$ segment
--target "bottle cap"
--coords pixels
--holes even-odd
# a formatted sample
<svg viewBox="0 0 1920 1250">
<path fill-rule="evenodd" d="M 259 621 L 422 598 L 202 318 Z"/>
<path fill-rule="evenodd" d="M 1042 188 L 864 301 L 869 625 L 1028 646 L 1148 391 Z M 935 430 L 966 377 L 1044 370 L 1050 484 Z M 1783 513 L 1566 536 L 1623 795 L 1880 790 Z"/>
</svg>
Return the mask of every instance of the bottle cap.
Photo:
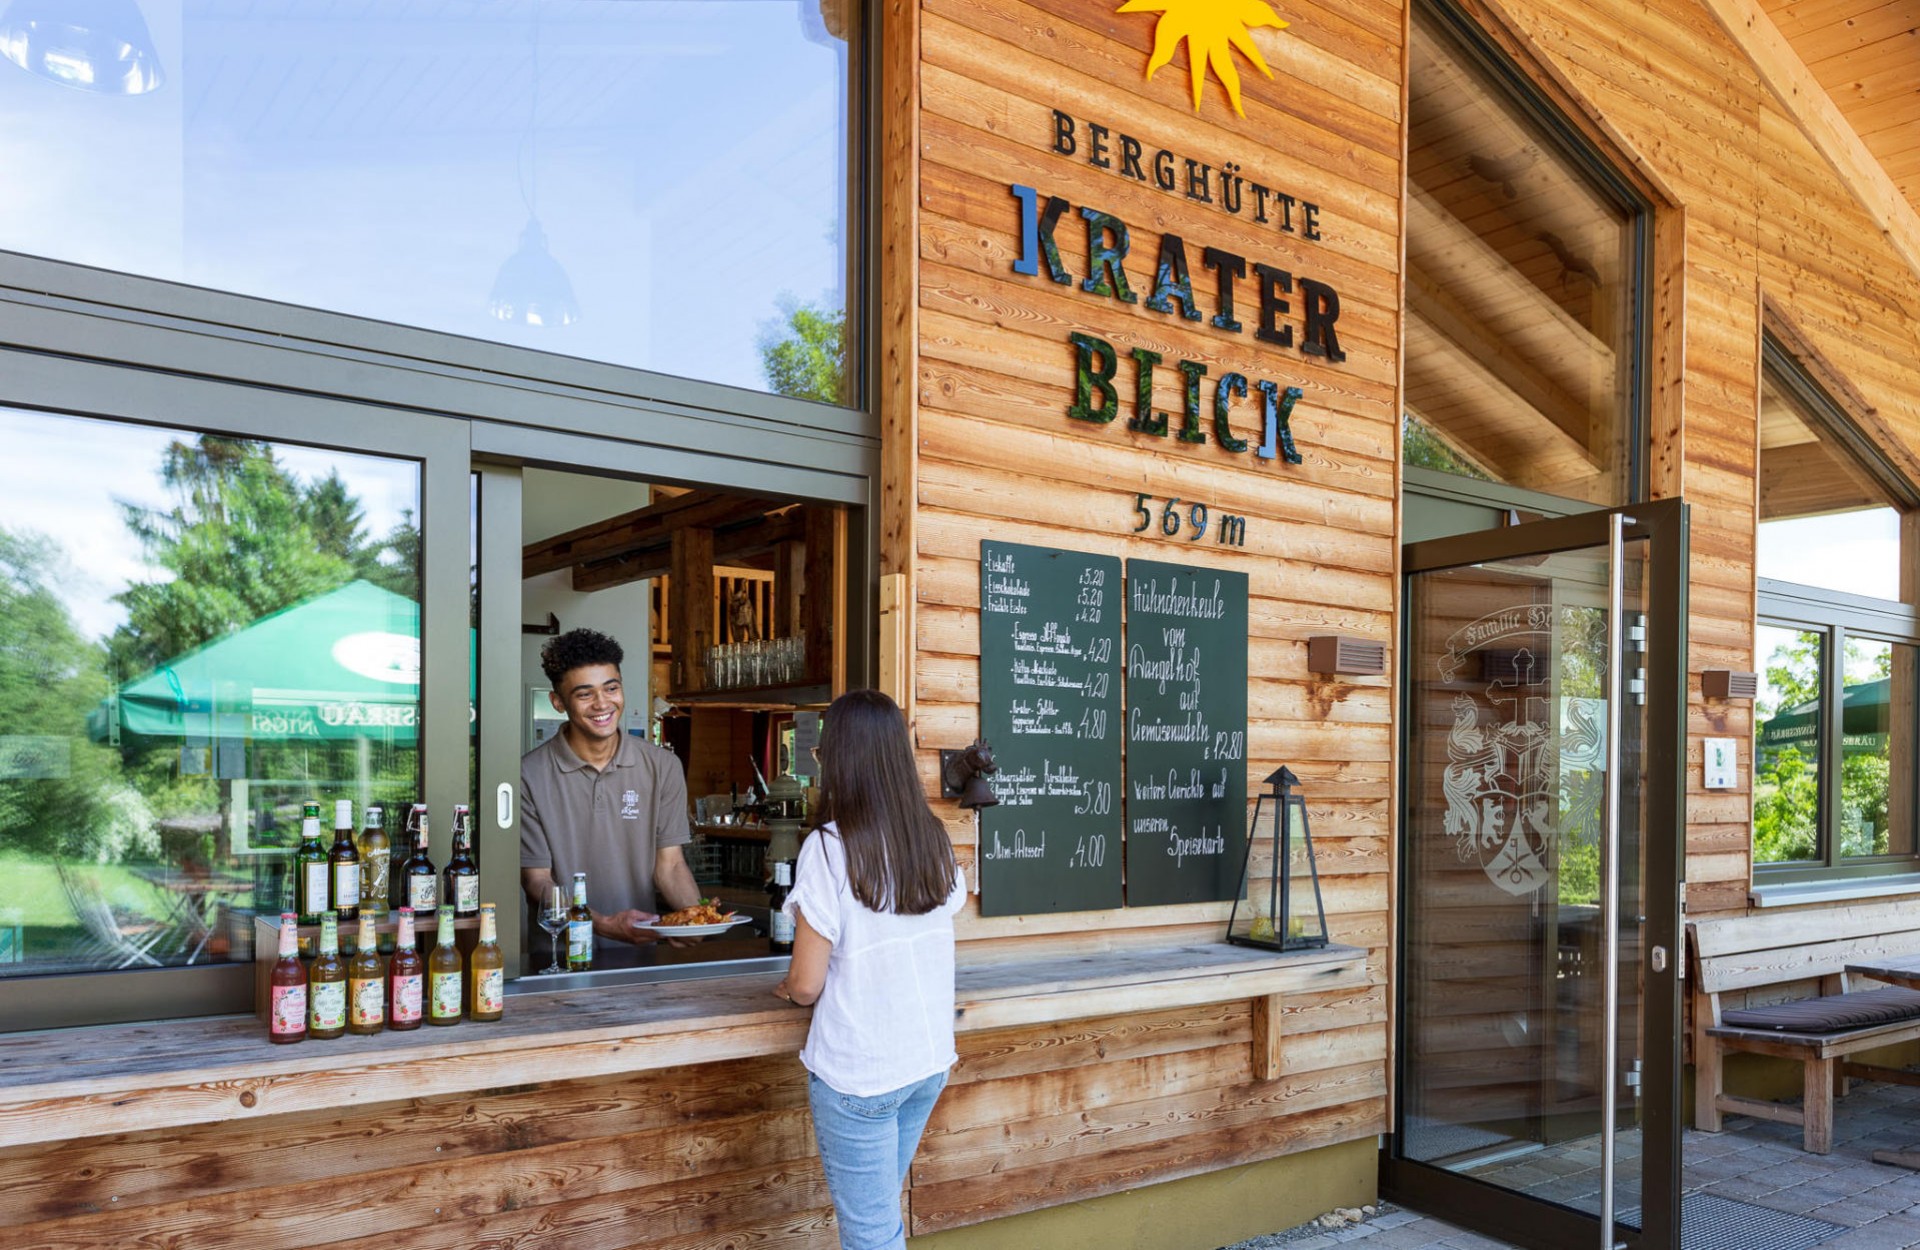
<svg viewBox="0 0 1920 1250">
<path fill-rule="evenodd" d="M 351 824 L 351 815 L 352 805 L 351 800 L 336 800 L 335 807 L 335 821 L 336 827 Z"/>
</svg>

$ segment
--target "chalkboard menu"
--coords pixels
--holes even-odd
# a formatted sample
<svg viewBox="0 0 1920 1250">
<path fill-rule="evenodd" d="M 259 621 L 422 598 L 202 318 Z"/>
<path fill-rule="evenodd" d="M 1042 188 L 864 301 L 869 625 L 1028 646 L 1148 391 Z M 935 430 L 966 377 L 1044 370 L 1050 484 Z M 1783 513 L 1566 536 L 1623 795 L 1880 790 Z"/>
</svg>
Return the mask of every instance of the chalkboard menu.
<svg viewBox="0 0 1920 1250">
<path fill-rule="evenodd" d="M 1229 899 L 1237 895 L 1245 845 L 1248 706 L 1248 580 L 1244 573 L 1134 559 L 1127 564 L 1126 745 L 1126 881 L 1129 906 Z"/>
<path fill-rule="evenodd" d="M 1111 908 L 1122 905 L 1120 689 L 1121 563 L 1114 558 L 986 540 L 981 546 L 981 730 L 1000 768 L 991 780 L 999 804 L 980 810 L 978 862 L 982 914 L 1005 915 Z"/>
</svg>

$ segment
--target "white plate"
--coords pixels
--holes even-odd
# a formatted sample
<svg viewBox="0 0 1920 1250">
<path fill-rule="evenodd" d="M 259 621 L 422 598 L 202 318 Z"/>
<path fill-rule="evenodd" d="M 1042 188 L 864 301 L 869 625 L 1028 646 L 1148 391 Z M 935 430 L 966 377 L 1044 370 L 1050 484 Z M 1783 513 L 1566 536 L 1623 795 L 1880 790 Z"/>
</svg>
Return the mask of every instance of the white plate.
<svg viewBox="0 0 1920 1250">
<path fill-rule="evenodd" d="M 653 933 L 662 938 L 681 937 L 696 937 L 714 935 L 725 932 L 735 926 L 749 922 L 752 917 L 739 915 L 718 923 L 702 925 L 685 925 L 659 926 L 635 925 L 636 930 Z"/>
</svg>

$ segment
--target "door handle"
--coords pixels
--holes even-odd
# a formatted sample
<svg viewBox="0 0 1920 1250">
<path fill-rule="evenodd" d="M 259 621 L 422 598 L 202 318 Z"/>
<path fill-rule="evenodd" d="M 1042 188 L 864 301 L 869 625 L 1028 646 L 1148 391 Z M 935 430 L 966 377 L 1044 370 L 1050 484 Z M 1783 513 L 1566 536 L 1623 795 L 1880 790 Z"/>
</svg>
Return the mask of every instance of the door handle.
<svg viewBox="0 0 1920 1250">
<path fill-rule="evenodd" d="M 513 826 L 514 812 L 514 790 L 511 783 L 500 783 L 496 792 L 496 817 L 497 827 L 503 830 L 509 829 Z"/>
<path fill-rule="evenodd" d="M 1654 945 L 1650 952 L 1650 963 L 1653 973 L 1663 973 L 1667 971 L 1669 960 L 1668 949 L 1663 945 Z"/>
</svg>

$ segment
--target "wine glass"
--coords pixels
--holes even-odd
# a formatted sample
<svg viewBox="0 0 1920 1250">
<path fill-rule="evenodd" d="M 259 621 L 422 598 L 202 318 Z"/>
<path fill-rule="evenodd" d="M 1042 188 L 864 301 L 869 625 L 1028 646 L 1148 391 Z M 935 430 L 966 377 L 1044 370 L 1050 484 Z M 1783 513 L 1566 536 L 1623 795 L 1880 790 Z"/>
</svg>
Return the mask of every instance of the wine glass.
<svg viewBox="0 0 1920 1250">
<path fill-rule="evenodd" d="M 568 909 L 565 903 L 561 887 L 556 884 L 550 887 L 545 905 L 541 908 L 537 919 L 540 927 L 548 933 L 551 941 L 551 964 L 540 971 L 544 974 L 555 974 L 567 971 L 560 962 L 559 951 L 560 934 L 566 929 L 568 922 Z"/>
</svg>

